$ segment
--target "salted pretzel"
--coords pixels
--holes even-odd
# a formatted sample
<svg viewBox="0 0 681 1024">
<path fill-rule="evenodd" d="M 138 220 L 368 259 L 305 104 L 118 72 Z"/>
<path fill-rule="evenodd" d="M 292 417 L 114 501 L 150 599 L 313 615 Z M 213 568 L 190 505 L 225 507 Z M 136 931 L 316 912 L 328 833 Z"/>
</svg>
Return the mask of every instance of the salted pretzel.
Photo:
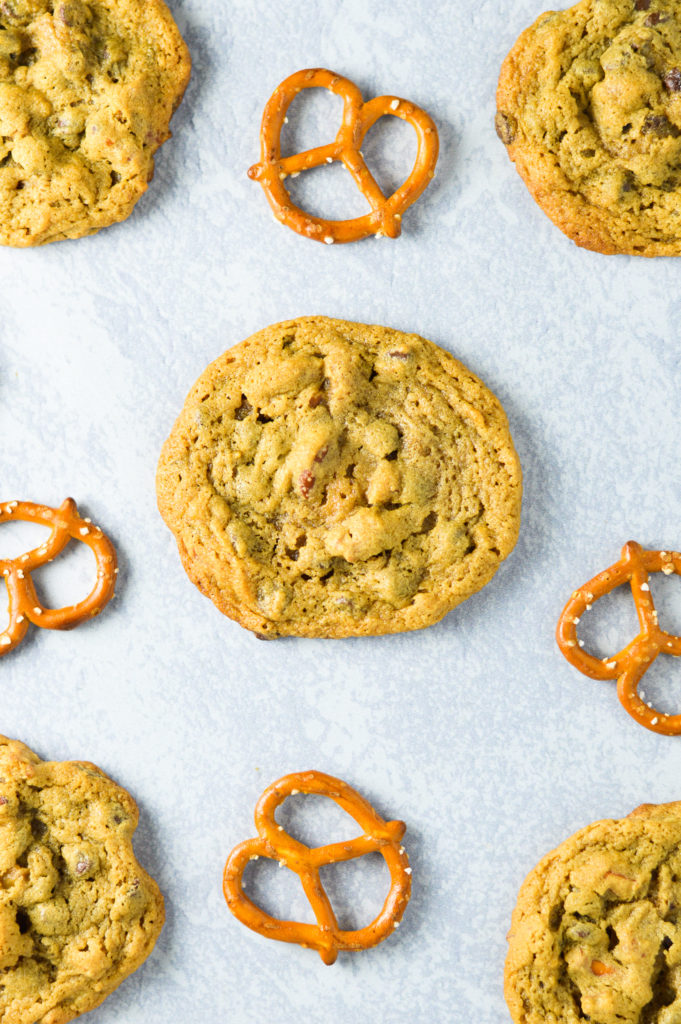
<svg viewBox="0 0 681 1024">
<path fill-rule="evenodd" d="M 681 575 L 681 552 L 643 550 L 638 543 L 631 541 L 624 546 L 620 560 L 574 592 L 559 619 L 556 636 L 561 651 L 570 663 L 591 678 L 607 680 L 618 679 L 618 697 L 626 711 L 637 721 L 652 731 L 665 735 L 681 735 L 681 714 L 668 715 L 656 710 L 642 700 L 637 690 L 644 674 L 660 653 L 681 656 L 681 637 L 670 634 L 660 628 L 649 584 L 649 573 L 658 572 Z M 594 602 L 622 584 L 629 582 L 640 625 L 640 632 L 626 647 L 614 656 L 601 660 L 585 652 L 577 636 L 577 625 L 584 612 L 590 609 Z"/>
<path fill-rule="evenodd" d="M 258 836 L 239 844 L 230 854 L 224 869 L 223 888 L 226 901 L 231 911 L 243 924 L 267 937 L 316 949 L 325 964 L 334 964 L 339 950 L 358 950 L 372 947 L 388 936 L 399 924 L 410 896 L 411 888 L 411 869 L 401 841 L 407 826 L 401 821 L 383 821 L 363 797 L 343 781 L 316 771 L 288 774 L 267 788 L 256 805 L 255 820 Z M 319 869 L 324 865 L 350 860 L 372 852 L 379 852 L 385 860 L 391 875 L 390 888 L 381 912 L 367 927 L 350 931 L 340 929 L 327 894 L 320 879 Z M 365 833 L 352 840 L 312 849 L 289 836 L 275 820 L 276 809 L 287 797 L 298 793 L 323 795 L 333 800 L 359 824 Z M 297 874 L 316 917 L 317 925 L 277 919 L 264 912 L 247 897 L 243 890 L 243 876 L 247 863 L 262 856 L 275 860 Z"/>
<path fill-rule="evenodd" d="M 12 521 L 26 521 L 49 527 L 51 532 L 48 538 L 38 547 L 15 558 L 0 559 L 0 577 L 4 578 L 9 598 L 9 623 L 4 632 L 0 632 L 0 656 L 14 649 L 25 636 L 30 622 L 41 628 L 64 630 L 71 629 L 87 619 L 98 615 L 114 593 L 117 570 L 116 552 L 112 544 L 102 531 L 88 520 L 80 517 L 73 499 L 67 498 L 58 509 L 28 502 L 12 501 L 0 505 L 0 523 Z M 63 550 L 71 539 L 84 543 L 92 550 L 96 560 L 97 574 L 96 582 L 90 594 L 82 601 L 72 606 L 55 609 L 46 608 L 38 598 L 30 573 L 39 567 L 53 561 Z"/>
<path fill-rule="evenodd" d="M 297 71 L 279 85 L 265 107 L 261 128 L 261 162 L 249 168 L 249 177 L 260 182 L 276 218 L 300 234 L 328 244 L 355 241 L 373 234 L 395 238 L 400 235 L 402 213 L 415 202 L 433 178 L 439 150 L 439 141 L 436 127 L 430 116 L 415 104 L 395 96 L 380 96 L 364 103 L 360 91 L 352 81 L 326 69 L 316 68 Z M 346 220 L 328 220 L 310 215 L 294 204 L 284 182 L 285 178 L 334 161 L 343 162 L 372 209 L 363 216 Z M 418 146 L 414 166 L 406 181 L 389 198 L 384 195 L 368 168 L 360 150 L 364 138 L 373 125 L 384 115 L 395 116 L 411 124 L 416 131 Z M 334 142 L 283 158 L 280 139 L 288 108 L 300 91 L 320 86 L 341 97 L 344 105 L 342 123 Z"/>
</svg>

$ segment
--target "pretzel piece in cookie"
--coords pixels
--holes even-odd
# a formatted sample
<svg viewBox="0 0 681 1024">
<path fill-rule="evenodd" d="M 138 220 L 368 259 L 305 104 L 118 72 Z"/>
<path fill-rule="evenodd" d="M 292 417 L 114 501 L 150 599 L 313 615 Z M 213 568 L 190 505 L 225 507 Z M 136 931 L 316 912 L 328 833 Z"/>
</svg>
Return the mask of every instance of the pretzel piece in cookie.
<svg viewBox="0 0 681 1024">
<path fill-rule="evenodd" d="M 15 558 L 0 559 L 0 577 L 4 578 L 9 598 L 9 623 L 4 632 L 0 633 L 0 656 L 14 649 L 26 635 L 29 623 L 48 629 L 67 630 L 100 613 L 114 594 L 117 570 L 116 552 L 111 542 L 101 530 L 89 521 L 80 517 L 74 499 L 68 498 L 57 509 L 29 502 L 11 501 L 0 505 L 0 522 L 19 521 L 31 522 L 50 528 L 51 532 L 48 538 L 38 547 Z M 71 539 L 84 543 L 91 549 L 96 559 L 97 575 L 94 587 L 85 599 L 74 605 L 55 609 L 45 607 L 38 597 L 30 574 L 34 570 L 54 560 L 64 549 Z"/>
<path fill-rule="evenodd" d="M 348 79 L 322 68 L 297 71 L 279 85 L 266 105 L 261 125 L 261 162 L 250 168 L 249 177 L 260 182 L 276 218 L 301 235 L 329 244 L 359 240 L 374 234 L 395 238 L 400 235 L 402 215 L 419 197 L 433 178 L 439 150 L 439 140 L 435 124 L 425 111 L 409 101 L 393 96 L 380 96 L 365 103 L 357 86 Z M 287 177 L 334 161 L 342 162 L 371 207 L 371 212 L 357 218 L 345 220 L 329 220 L 310 215 L 294 204 L 284 182 Z M 334 142 L 283 158 L 281 154 L 281 133 L 290 104 L 303 89 L 324 87 L 343 99 L 342 123 Z M 413 168 L 406 180 L 389 198 L 385 196 L 367 166 L 360 148 L 367 133 L 380 118 L 387 115 L 396 116 L 412 125 L 417 135 L 417 154 Z"/>
<path fill-rule="evenodd" d="M 401 840 L 407 827 L 400 821 L 385 822 L 363 797 L 343 781 L 316 771 L 288 774 L 267 788 L 256 805 L 255 820 L 258 836 L 239 844 L 230 854 L 224 869 L 223 886 L 225 898 L 231 911 L 243 924 L 267 937 L 317 950 L 325 964 L 334 964 L 339 950 L 354 951 L 373 947 L 393 932 L 401 920 L 411 893 L 411 869 Z M 366 927 L 352 931 L 340 929 L 319 873 L 324 865 L 350 860 L 377 851 L 383 856 L 391 875 L 390 889 L 380 914 Z M 275 822 L 275 811 L 288 797 L 299 793 L 322 795 L 331 798 L 360 825 L 364 833 L 353 840 L 311 849 L 288 834 Z M 278 919 L 266 913 L 246 896 L 243 889 L 243 875 L 248 862 L 261 856 L 276 860 L 297 874 L 316 917 L 316 925 Z"/>
<path fill-rule="evenodd" d="M 673 635 L 660 628 L 649 582 L 649 573 L 661 572 L 666 575 L 681 575 L 681 552 L 644 550 L 638 543 L 631 541 L 624 546 L 620 560 L 599 574 L 572 594 L 559 619 L 556 636 L 561 652 L 572 665 L 591 678 L 606 680 L 617 679 L 619 699 L 626 711 L 638 722 L 652 731 L 665 735 L 681 735 L 681 714 L 667 715 L 651 707 L 640 698 L 638 688 L 644 674 L 660 653 L 681 656 L 681 637 Z M 601 660 L 583 650 L 577 635 L 577 625 L 585 611 L 589 610 L 594 602 L 624 583 L 630 583 L 641 631 L 624 649 L 611 657 Z"/>
</svg>

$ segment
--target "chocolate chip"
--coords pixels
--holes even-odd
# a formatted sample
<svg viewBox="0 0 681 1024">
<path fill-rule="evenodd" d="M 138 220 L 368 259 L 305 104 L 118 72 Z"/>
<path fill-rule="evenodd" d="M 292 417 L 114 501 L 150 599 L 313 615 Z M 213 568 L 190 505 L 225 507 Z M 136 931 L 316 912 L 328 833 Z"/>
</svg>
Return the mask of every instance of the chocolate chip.
<svg viewBox="0 0 681 1024">
<path fill-rule="evenodd" d="M 315 478 L 310 470 L 304 470 L 301 474 L 299 480 L 299 486 L 301 494 L 304 498 L 308 498 L 310 493 L 314 486 L 315 482 Z"/>
<path fill-rule="evenodd" d="M 501 112 L 497 112 L 495 119 L 495 129 L 498 136 L 503 143 L 508 146 L 513 142 L 516 136 L 517 128 L 517 121 L 513 116 L 505 114 Z"/>
<path fill-rule="evenodd" d="M 29 930 L 31 926 L 30 918 L 27 912 L 24 909 L 20 908 L 16 910 L 16 922 L 21 934 L 26 934 Z"/>
<path fill-rule="evenodd" d="M 320 392 L 312 395 L 310 399 L 308 404 L 310 408 L 316 408 L 324 399 Z"/>
<path fill-rule="evenodd" d="M 327 455 L 329 450 L 329 446 L 325 444 L 318 452 L 313 459 L 317 463 L 321 463 Z"/>
<path fill-rule="evenodd" d="M 660 23 L 668 20 L 667 16 L 664 16 L 658 12 L 653 12 L 646 18 L 644 24 L 648 27 L 653 27 Z"/>
<path fill-rule="evenodd" d="M 636 0 L 635 5 L 635 9 L 640 11 L 642 10 L 646 11 L 649 10 L 651 0 Z"/>
<path fill-rule="evenodd" d="M 651 115 L 647 115 L 641 130 L 642 134 L 649 134 L 653 133 L 662 138 L 671 136 L 677 138 L 681 135 L 681 131 L 673 124 L 669 120 L 665 115 Z"/>
<path fill-rule="evenodd" d="M 8 802 L 7 798 L 3 796 L 0 796 L 0 806 L 5 806 Z"/>
<path fill-rule="evenodd" d="M 235 419 L 240 421 L 244 419 L 253 411 L 253 407 L 248 401 L 245 395 L 242 394 L 241 399 L 242 397 L 241 403 L 235 411 L 234 415 Z"/>
<path fill-rule="evenodd" d="M 673 68 L 663 77 L 663 82 L 666 88 L 671 92 L 677 92 L 681 91 L 681 69 L 677 68 Z"/>
<path fill-rule="evenodd" d="M 393 351 L 388 354 L 392 358 L 403 360 L 408 360 L 410 356 L 409 352 Z"/>
</svg>

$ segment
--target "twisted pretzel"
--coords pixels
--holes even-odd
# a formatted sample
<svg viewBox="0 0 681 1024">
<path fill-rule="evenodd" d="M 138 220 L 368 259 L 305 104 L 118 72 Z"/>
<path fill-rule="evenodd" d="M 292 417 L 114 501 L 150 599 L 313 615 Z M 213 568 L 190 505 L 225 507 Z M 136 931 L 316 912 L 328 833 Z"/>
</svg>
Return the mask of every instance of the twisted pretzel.
<svg viewBox="0 0 681 1024">
<path fill-rule="evenodd" d="M 372 234 L 395 238 L 400 235 L 402 213 L 415 202 L 433 178 L 439 150 L 439 140 L 435 124 L 426 112 L 411 102 L 392 96 L 382 96 L 364 103 L 360 91 L 353 82 L 326 69 L 316 68 L 296 72 L 279 85 L 266 105 L 261 126 L 261 162 L 249 168 L 249 177 L 260 182 L 276 218 L 300 234 L 317 241 L 342 243 L 362 239 Z M 372 212 L 357 218 L 346 220 L 329 220 L 312 216 L 294 204 L 283 182 L 286 177 L 334 161 L 342 162 L 369 203 Z M 342 124 L 334 142 L 282 159 L 280 137 L 288 108 L 300 90 L 321 86 L 342 98 L 344 105 Z M 368 168 L 359 149 L 368 131 L 383 115 L 392 115 L 410 123 L 416 131 L 418 146 L 414 167 L 403 185 L 388 198 L 384 195 Z"/>
<path fill-rule="evenodd" d="M 642 700 L 638 693 L 638 687 L 645 672 L 660 653 L 681 656 L 681 638 L 668 633 L 660 628 L 649 584 L 649 572 L 681 575 L 681 552 L 643 550 L 638 543 L 631 541 L 624 546 L 620 560 L 574 592 L 559 619 L 556 636 L 561 652 L 572 665 L 591 678 L 606 680 L 618 679 L 618 698 L 626 711 L 646 728 L 663 735 L 681 735 L 681 714 L 667 715 L 652 708 Z M 582 615 L 595 601 L 627 581 L 630 585 L 641 629 L 639 633 L 622 651 L 611 657 L 600 660 L 582 650 L 582 642 L 577 639 L 577 625 Z"/>
<path fill-rule="evenodd" d="M 315 771 L 287 775 L 269 786 L 260 797 L 255 810 L 255 822 L 259 836 L 239 844 L 230 854 L 224 869 L 223 890 L 229 909 L 243 924 L 267 937 L 316 949 L 325 964 L 334 964 L 339 950 L 356 950 L 370 948 L 386 938 L 399 924 L 410 896 L 411 888 L 411 870 L 404 848 L 399 844 L 407 827 L 400 821 L 384 822 L 363 797 L 343 781 Z M 366 928 L 350 931 L 340 929 L 327 894 L 320 880 L 319 869 L 324 865 L 350 860 L 377 850 L 384 858 L 391 874 L 390 888 L 381 912 Z M 286 798 L 297 793 L 324 795 L 333 800 L 359 823 L 365 834 L 352 840 L 311 849 L 290 836 L 275 822 L 275 811 Z M 243 889 L 243 874 L 248 862 L 261 856 L 276 860 L 297 874 L 316 917 L 317 925 L 277 919 L 264 912 L 245 895 Z"/>
<path fill-rule="evenodd" d="M 27 502 L 11 501 L 0 506 L 0 523 L 15 520 L 32 522 L 51 528 L 50 537 L 38 547 L 16 558 L 0 560 L 0 577 L 4 577 L 9 597 L 9 623 L 5 631 L 0 634 L 0 656 L 13 650 L 25 636 L 30 622 L 42 628 L 65 630 L 73 628 L 85 620 L 98 615 L 113 595 L 117 571 L 115 548 L 100 529 L 78 515 L 76 503 L 68 497 L 58 509 Z M 51 561 L 62 552 L 72 538 L 87 545 L 94 553 L 97 566 L 97 580 L 91 593 L 82 601 L 74 605 L 57 609 L 46 608 L 39 600 L 30 574 L 33 570 Z"/>
</svg>

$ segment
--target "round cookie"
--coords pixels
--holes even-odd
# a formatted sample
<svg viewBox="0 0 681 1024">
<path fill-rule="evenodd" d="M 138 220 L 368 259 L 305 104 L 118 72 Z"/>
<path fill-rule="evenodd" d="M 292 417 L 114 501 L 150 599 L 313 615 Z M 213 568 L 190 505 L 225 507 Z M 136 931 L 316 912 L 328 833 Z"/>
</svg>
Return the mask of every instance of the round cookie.
<svg viewBox="0 0 681 1024">
<path fill-rule="evenodd" d="M 558 227 L 580 246 L 607 254 L 622 253 L 649 256 L 668 256 L 681 254 L 681 16 L 677 0 L 584 0 L 566 11 L 544 13 L 519 38 L 502 66 L 497 95 L 496 130 L 535 200 Z"/>
<path fill-rule="evenodd" d="M 577 1024 L 588 1020 L 595 1024 L 674 1024 L 681 1019 L 681 802 L 658 805 L 644 805 L 622 820 L 602 820 L 579 831 L 542 859 L 523 883 L 512 920 L 505 974 L 505 994 L 514 1024 Z"/>
<path fill-rule="evenodd" d="M 196 382 L 162 452 L 157 473 L 158 508 L 176 537 L 182 562 L 190 578 L 224 613 L 262 636 L 342 637 L 396 632 L 429 626 L 488 582 L 518 538 L 522 477 L 503 409 L 486 387 L 451 355 L 419 336 L 385 328 L 310 316 L 263 329 L 216 360 Z"/>
<path fill-rule="evenodd" d="M 92 234 L 101 228 L 127 218 L 153 176 L 155 150 L 169 137 L 168 124 L 186 89 L 190 71 L 189 53 L 163 0 L 0 0 L 0 245 L 29 246 Z"/>
<path fill-rule="evenodd" d="M 130 843 L 139 818 L 135 801 L 94 765 L 83 762 L 44 762 L 20 742 L 0 738 L 0 1019 L 12 1024 L 63 1024 L 97 1006 L 149 956 L 164 923 L 164 905 L 157 885 L 137 863 Z"/>
</svg>

